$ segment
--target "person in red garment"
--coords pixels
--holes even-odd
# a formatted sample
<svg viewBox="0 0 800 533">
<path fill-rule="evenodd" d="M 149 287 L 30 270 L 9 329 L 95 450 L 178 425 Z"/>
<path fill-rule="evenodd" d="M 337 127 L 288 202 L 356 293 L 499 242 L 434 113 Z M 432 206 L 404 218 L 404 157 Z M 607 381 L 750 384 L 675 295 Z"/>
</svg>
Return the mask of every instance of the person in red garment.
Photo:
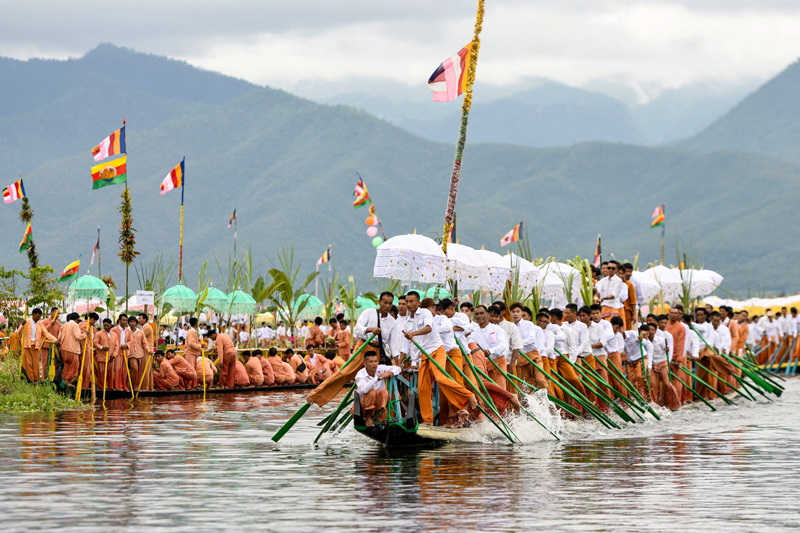
<svg viewBox="0 0 800 533">
<path fill-rule="evenodd" d="M 289 381 L 289 376 L 285 371 L 281 358 L 278 354 L 278 350 L 272 346 L 268 351 L 268 357 L 265 358 L 272 368 L 273 372 L 274 380 L 275 385 L 284 385 L 288 379 Z M 291 370 L 290 365 L 288 370 Z M 293 375 L 292 380 L 293 382 Z"/>
<path fill-rule="evenodd" d="M 168 360 L 166 359 L 162 350 L 157 350 L 155 353 L 155 359 L 158 370 L 153 374 L 154 384 L 158 390 L 172 390 L 179 386 L 180 381 L 179 377 Z"/>
<path fill-rule="evenodd" d="M 220 369 L 220 386 L 224 388 L 233 388 L 235 383 L 235 363 L 237 356 L 237 351 L 233 342 L 227 333 L 219 333 L 213 329 L 209 331 L 208 337 L 215 342 L 217 357 L 216 363 Z"/>
<path fill-rule="evenodd" d="M 176 354 L 175 350 L 169 349 L 166 353 L 166 357 L 173 369 L 180 379 L 179 388 L 186 390 L 195 388 L 197 384 L 197 373 L 195 367 L 191 364 L 183 357 Z"/>
</svg>

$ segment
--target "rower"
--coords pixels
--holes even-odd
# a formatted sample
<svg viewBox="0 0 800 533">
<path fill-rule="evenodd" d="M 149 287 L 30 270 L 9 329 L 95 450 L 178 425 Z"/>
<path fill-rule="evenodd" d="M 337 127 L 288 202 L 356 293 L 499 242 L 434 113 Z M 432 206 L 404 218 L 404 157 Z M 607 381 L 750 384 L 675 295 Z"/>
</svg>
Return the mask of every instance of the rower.
<svg viewBox="0 0 800 533">
<path fill-rule="evenodd" d="M 211 329 L 208 336 L 215 344 L 215 348 L 218 355 L 217 360 L 214 362 L 219 365 L 220 371 L 220 386 L 224 388 L 233 388 L 235 383 L 235 362 L 237 355 L 237 351 L 230 336 L 225 333 L 218 333 L 215 329 Z"/>
<path fill-rule="evenodd" d="M 154 384 L 158 390 L 172 390 L 178 386 L 180 382 L 180 378 L 164 355 L 163 350 L 157 350 L 155 353 L 155 360 L 157 367 L 157 371 L 153 374 Z"/>
<path fill-rule="evenodd" d="M 520 351 L 523 350 L 523 345 L 521 335 L 516 324 L 505 319 L 505 304 L 500 301 L 493 303 L 488 309 L 489 317 L 490 322 L 500 327 L 505 333 L 508 339 L 509 347 L 506 356 L 506 367 L 505 372 L 517 375 L 516 367 L 518 360 Z M 506 383 L 509 392 L 515 390 L 512 384 Z"/>
<path fill-rule="evenodd" d="M 520 334 L 522 346 L 522 352 L 527 357 L 518 357 L 516 364 L 517 376 L 525 382 L 535 384 L 536 388 L 549 390 L 547 380 L 544 374 L 530 363 L 529 359 L 544 369 L 543 361 L 540 350 L 543 351 L 545 342 L 545 335 L 541 327 L 530 322 L 530 313 L 519 302 L 515 302 L 510 305 L 511 316 Z"/>
<path fill-rule="evenodd" d="M 252 352 L 254 357 L 258 360 L 262 370 L 263 382 L 262 384 L 265 386 L 272 386 L 276 385 L 274 372 L 271 364 L 263 354 L 262 350 L 257 349 Z"/>
<path fill-rule="evenodd" d="M 652 345 L 649 339 L 650 329 L 648 325 L 641 325 L 638 330 L 627 330 L 623 331 L 623 327 L 617 324 L 611 323 L 616 333 L 622 333 L 623 337 L 623 341 L 626 358 L 625 364 L 627 371 L 627 378 L 631 383 L 639 392 L 642 397 L 647 398 L 647 392 L 642 372 L 642 357 L 646 356 L 652 352 Z"/>
<path fill-rule="evenodd" d="M 309 383 L 309 371 L 307 366 L 300 355 L 296 354 L 293 349 L 287 348 L 284 352 L 283 360 L 289 364 L 294 374 L 295 378 L 294 383 L 301 384 Z"/>
<path fill-rule="evenodd" d="M 264 376 L 261 362 L 259 358 L 252 355 L 250 351 L 245 351 L 241 354 L 245 362 L 244 367 L 247 374 L 249 383 L 251 386 L 258 387 L 264 383 Z"/>
<path fill-rule="evenodd" d="M 499 371 L 490 361 L 487 365 L 488 374 L 493 381 L 502 388 L 507 388 L 506 379 L 502 372 L 507 370 L 507 360 L 506 356 L 509 350 L 509 343 L 507 335 L 502 328 L 490 322 L 490 317 L 487 307 L 479 304 L 474 311 L 474 316 L 477 327 L 469 335 L 470 342 L 474 343 L 484 352 L 484 356 L 494 362 L 500 369 Z"/>
<path fill-rule="evenodd" d="M 650 341 L 653 345 L 652 357 L 648 361 L 648 368 L 650 372 L 653 398 L 659 405 L 667 406 L 676 411 L 681 403 L 676 391 L 669 378 L 669 368 L 674 350 L 674 341 L 672 335 L 668 332 L 661 330 L 657 324 L 648 323 Z M 666 316 L 662 315 L 664 324 L 668 321 Z"/>
<path fill-rule="evenodd" d="M 285 371 L 283 362 L 278 354 L 278 350 L 274 347 L 268 349 L 268 356 L 265 358 L 272 368 L 275 385 L 285 385 L 290 376 Z M 287 370 L 291 371 L 291 365 Z M 293 383 L 293 376 L 292 381 Z"/>
<path fill-rule="evenodd" d="M 386 385 L 386 380 L 401 373 L 401 368 L 393 365 L 380 365 L 378 352 L 368 351 L 364 357 L 364 367 L 357 374 L 355 380 L 361 408 L 361 412 L 367 427 L 373 427 L 376 415 L 381 420 L 385 418 L 389 395 Z"/>
<path fill-rule="evenodd" d="M 738 388 L 730 383 L 735 383 L 732 378 L 735 368 L 724 356 L 730 354 L 732 341 L 730 330 L 721 322 L 721 314 L 715 311 L 711 313 L 711 322 L 715 332 L 715 340 L 714 347 L 716 352 L 712 351 L 711 356 L 711 370 L 725 381 L 718 383 L 717 390 L 724 394 L 727 392 L 727 388 Z"/>
<path fill-rule="evenodd" d="M 312 383 L 320 383 L 332 375 L 330 368 L 327 363 L 327 359 L 320 354 L 315 353 L 313 344 L 308 344 L 306 348 L 307 352 L 305 360 L 308 367 L 309 377 L 309 381 Z"/>
</svg>

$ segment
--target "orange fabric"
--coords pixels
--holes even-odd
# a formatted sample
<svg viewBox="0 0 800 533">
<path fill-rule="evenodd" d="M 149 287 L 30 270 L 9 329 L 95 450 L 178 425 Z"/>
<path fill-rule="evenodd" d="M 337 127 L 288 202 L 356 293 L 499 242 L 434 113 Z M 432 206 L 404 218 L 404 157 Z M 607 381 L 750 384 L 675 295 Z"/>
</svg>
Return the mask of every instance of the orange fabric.
<svg viewBox="0 0 800 533">
<path fill-rule="evenodd" d="M 284 377 L 284 385 L 291 385 L 296 383 L 296 374 L 289 363 L 282 361 L 281 364 Z"/>
<path fill-rule="evenodd" d="M 420 410 L 424 423 L 433 424 L 432 392 L 434 380 L 438 385 L 440 394 L 447 398 L 447 401 L 458 409 L 464 409 L 468 404 L 472 394 L 461 385 L 444 375 L 424 354 L 420 365 L 418 386 Z M 443 369 L 446 364 L 446 354 L 442 345 L 430 355 Z M 340 375 L 341 372 L 333 376 Z"/>
<path fill-rule="evenodd" d="M 153 374 L 154 383 L 157 389 L 162 390 L 171 390 L 178 386 L 180 382 L 180 378 L 173 368 L 168 360 L 163 359 L 160 364 L 157 372 Z"/>
<path fill-rule="evenodd" d="M 250 385 L 257 386 L 255 387 L 261 386 L 264 382 L 264 376 L 261 361 L 256 357 L 250 357 L 250 358 L 245 365 L 245 369 L 247 373 Z"/>
<path fill-rule="evenodd" d="M 508 385 L 505 376 L 500 371 L 501 370 L 507 373 L 507 362 L 505 357 L 499 357 L 492 360 L 495 364 L 487 360 L 488 370 L 487 374 L 498 386 L 507 390 Z M 495 367 L 496 363 L 497 367 Z"/>
<path fill-rule="evenodd" d="M 215 341 L 216 349 L 219 356 L 220 366 L 220 385 L 225 388 L 233 388 L 235 384 L 235 363 L 237 355 L 236 349 L 229 335 L 225 333 L 217 333 Z"/>
<path fill-rule="evenodd" d="M 82 333 L 78 324 L 73 321 L 67 321 L 60 330 L 59 336 L 60 346 L 61 350 L 76 353 L 80 351 L 81 340 L 85 339 L 85 333 Z"/>
<path fill-rule="evenodd" d="M 297 371 L 300 365 L 305 363 L 300 355 L 296 354 L 293 354 L 289 362 L 295 374 L 295 379 L 297 383 L 307 383 L 309 380 L 309 369 L 307 364 L 306 367 L 302 372 Z"/>
<path fill-rule="evenodd" d="M 197 360 L 195 359 L 201 355 L 201 344 L 197 332 L 194 328 L 190 328 L 187 334 L 184 349 L 184 358 L 192 364 Z"/>
<path fill-rule="evenodd" d="M 654 364 L 650 376 L 654 399 L 659 405 L 666 406 L 673 410 L 679 409 L 681 402 L 674 386 L 670 383 L 668 365 L 667 361 Z"/>
<path fill-rule="evenodd" d="M 517 361 L 517 367 L 518 377 L 526 382 L 534 385 L 540 389 L 545 389 L 550 392 L 546 376 L 526 359 L 520 355 Z M 537 350 L 524 354 L 539 366 L 545 369 L 545 362 Z"/>
<path fill-rule="evenodd" d="M 673 324 L 668 320 L 665 330 L 671 334 L 673 338 L 674 348 L 674 352 L 671 356 L 676 362 L 685 360 L 685 351 L 686 331 L 681 322 L 677 321 Z"/>
<path fill-rule="evenodd" d="M 352 340 L 351 333 L 349 328 L 339 328 L 336 334 L 337 347 L 339 356 L 345 360 L 350 357 Z"/>
<path fill-rule="evenodd" d="M 315 347 L 320 347 L 324 345 L 325 336 L 320 327 L 315 324 L 313 324 L 309 329 L 307 336 L 305 341 Z"/>
<path fill-rule="evenodd" d="M 365 394 L 366 395 L 360 397 L 361 411 L 364 418 L 375 417 L 381 410 L 386 408 L 389 398 L 388 390 L 384 389 L 378 390 L 372 389 Z M 380 418 L 385 418 L 385 411 Z"/>
<path fill-rule="evenodd" d="M 340 370 L 327 379 L 309 394 L 308 401 L 315 403 L 319 406 L 324 406 L 334 398 L 344 386 L 345 384 L 354 382 L 356 374 L 363 366 L 363 352 L 361 352 L 345 367 Z M 364 343 L 363 340 L 359 339 L 355 347 L 356 352 Z"/>
<path fill-rule="evenodd" d="M 180 379 L 179 387 L 183 389 L 188 389 L 195 388 L 197 384 L 197 375 L 195 366 L 188 361 L 183 357 L 179 355 L 175 355 L 169 362 Z"/>
<path fill-rule="evenodd" d="M 205 378 L 206 387 L 210 387 L 213 385 L 214 375 L 217 370 L 216 366 L 213 363 L 208 357 L 201 356 L 195 363 L 195 369 L 200 385 L 202 385 L 203 378 Z M 203 365 L 205 365 L 205 369 L 203 369 Z"/>
<path fill-rule="evenodd" d="M 234 385 L 237 387 L 241 387 L 250 385 L 249 377 L 245 368 L 241 361 L 237 359 L 235 362 L 235 370 L 234 374 L 235 376 Z"/>
<path fill-rule="evenodd" d="M 273 386 L 276 384 L 275 379 L 273 368 L 269 361 L 263 356 L 258 359 L 261 367 L 263 379 L 263 386 Z"/>
<path fill-rule="evenodd" d="M 285 382 L 288 377 L 284 372 L 282 362 L 279 356 L 275 355 L 276 356 L 267 357 L 264 359 L 268 362 L 272 369 L 273 378 L 275 385 L 281 385 Z"/>
<path fill-rule="evenodd" d="M 618 371 L 618 375 L 624 376 L 623 368 L 621 358 L 619 352 L 615 352 L 608 354 L 607 359 L 605 362 L 612 372 L 609 376 L 611 380 L 609 382 L 618 393 L 626 397 L 629 397 L 629 393 L 623 382 L 616 377 L 617 373 L 614 370 Z"/>
<path fill-rule="evenodd" d="M 749 326 L 746 321 L 740 324 L 737 324 L 739 329 L 739 341 L 736 347 L 736 351 L 737 355 L 743 356 L 745 352 L 745 348 L 748 336 L 749 336 Z"/>
<path fill-rule="evenodd" d="M 623 282 L 626 284 L 628 292 L 628 298 L 623 304 L 623 312 L 620 316 L 623 318 L 625 330 L 630 330 L 635 321 L 635 311 L 637 302 L 635 288 L 631 282 L 623 279 Z"/>
</svg>

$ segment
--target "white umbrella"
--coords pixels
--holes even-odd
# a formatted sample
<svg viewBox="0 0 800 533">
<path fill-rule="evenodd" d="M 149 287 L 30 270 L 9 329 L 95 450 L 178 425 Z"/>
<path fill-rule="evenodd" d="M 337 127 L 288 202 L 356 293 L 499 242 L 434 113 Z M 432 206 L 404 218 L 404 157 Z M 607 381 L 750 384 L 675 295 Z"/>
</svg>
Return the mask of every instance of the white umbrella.
<svg viewBox="0 0 800 533">
<path fill-rule="evenodd" d="M 658 284 L 666 300 L 674 300 L 679 299 L 682 293 L 682 280 L 676 270 L 668 268 L 662 265 L 658 265 L 643 272 L 646 276 L 648 276 Z"/>
<path fill-rule="evenodd" d="M 436 283 L 446 283 L 446 257 L 437 243 L 433 240 L 425 236 L 413 234 L 392 237 L 378 247 L 373 272 L 374 277 L 394 279 L 405 282 Z"/>
<path fill-rule="evenodd" d="M 698 298 L 706 296 L 712 293 L 722 282 L 724 278 L 719 274 L 711 270 L 683 269 L 685 270 L 676 271 L 682 278 L 683 287 L 689 288 L 689 298 Z"/>
<path fill-rule="evenodd" d="M 487 289 L 497 292 L 502 291 L 503 287 L 496 278 L 492 276 L 490 267 L 477 251 L 467 246 L 451 242 L 447 247 L 447 278 L 458 282 L 458 288 L 465 290 L 476 290 Z"/>
<path fill-rule="evenodd" d="M 505 262 L 502 256 L 494 252 L 483 250 L 474 250 L 486 263 L 489 267 L 490 275 L 493 281 L 493 286 L 500 287 L 493 292 L 503 292 L 505 285 L 511 274 L 511 269 L 505 265 Z"/>
<path fill-rule="evenodd" d="M 580 272 L 569 264 L 552 261 L 545 264 L 542 268 L 543 272 L 555 274 L 561 281 L 563 287 L 567 287 L 567 283 L 571 285 L 571 292 L 573 299 L 580 295 L 582 284 L 582 280 Z M 584 304 L 591 305 L 592 301 Z M 566 296 L 566 289 L 564 288 L 564 293 Z"/>
<path fill-rule="evenodd" d="M 538 280 L 543 276 L 540 269 L 525 259 L 512 253 L 502 256 L 503 265 L 511 271 L 511 275 L 514 276 L 518 273 L 519 279 L 518 283 L 520 287 L 526 293 L 532 291 L 536 285 Z"/>
<path fill-rule="evenodd" d="M 547 300 L 554 300 L 559 301 L 566 298 L 566 294 L 564 282 L 559 274 L 554 271 L 549 271 L 536 283 L 540 288 L 540 298 Z"/>
<path fill-rule="evenodd" d="M 638 304 L 643 305 L 648 303 L 654 299 L 659 293 L 661 289 L 660 285 L 655 280 L 653 277 L 647 275 L 643 272 L 636 271 L 632 273 L 631 281 L 634 285 L 637 292 L 636 296 Z"/>
</svg>

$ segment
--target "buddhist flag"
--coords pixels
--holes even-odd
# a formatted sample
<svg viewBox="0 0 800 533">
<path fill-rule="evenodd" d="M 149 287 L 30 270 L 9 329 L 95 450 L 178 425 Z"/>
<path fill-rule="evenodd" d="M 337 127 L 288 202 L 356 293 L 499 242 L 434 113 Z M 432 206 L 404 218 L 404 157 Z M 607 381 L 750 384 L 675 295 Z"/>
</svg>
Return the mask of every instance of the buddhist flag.
<svg viewBox="0 0 800 533">
<path fill-rule="evenodd" d="M 25 192 L 22 179 L 10 185 L 3 190 L 3 195 L 4 203 L 8 204 L 13 202 L 25 196 Z"/>
<path fill-rule="evenodd" d="M 318 261 L 317 264 L 318 265 L 331 261 L 332 256 L 331 252 L 331 248 L 329 247 Z"/>
<path fill-rule="evenodd" d="M 164 179 L 160 187 L 161 189 L 160 195 L 163 195 L 175 188 L 182 186 L 184 173 L 184 165 L 185 159 L 174 168 L 170 172 Z"/>
<path fill-rule="evenodd" d="M 457 54 L 443 61 L 430 77 L 428 83 L 430 88 L 433 93 L 433 101 L 438 102 L 446 102 L 453 101 L 466 90 L 470 58 L 474 42 L 470 43 L 459 51 Z"/>
<path fill-rule="evenodd" d="M 521 222 L 507 233 L 500 241 L 501 247 L 503 247 L 514 242 L 520 240 L 523 222 Z"/>
<path fill-rule="evenodd" d="M 97 165 L 91 168 L 91 173 L 93 181 L 93 185 L 92 189 L 96 190 L 108 185 L 119 184 L 123 184 L 127 182 L 126 167 L 126 154 L 120 158 Z"/>
<path fill-rule="evenodd" d="M 662 204 L 656 208 L 652 214 L 652 219 L 651 228 L 660 226 L 664 225 L 665 220 L 664 205 Z"/>
<path fill-rule="evenodd" d="M 354 191 L 354 195 L 356 198 L 353 203 L 353 207 L 357 208 L 367 204 L 371 202 L 370 196 L 362 178 L 359 175 L 359 179 Z"/>
<path fill-rule="evenodd" d="M 90 265 L 93 265 L 94 260 L 97 253 L 100 249 L 99 234 L 99 228 L 98 231 L 98 237 L 95 245 L 90 263 Z"/>
<path fill-rule="evenodd" d="M 29 248 L 32 241 L 32 230 L 31 223 L 28 223 L 25 233 L 20 244 L 19 252 L 22 253 Z"/>
<path fill-rule="evenodd" d="M 593 265 L 595 268 L 599 268 L 602 263 L 601 241 L 601 237 L 602 236 L 598 235 L 596 250 L 594 258 Z"/>
<path fill-rule="evenodd" d="M 58 279 L 58 283 L 71 281 L 77 277 L 78 275 L 80 264 L 80 259 L 69 264 L 63 271 Z"/>
<path fill-rule="evenodd" d="M 113 133 L 105 139 L 98 145 L 91 150 L 95 161 L 100 161 L 112 155 L 116 155 L 126 153 L 125 132 L 125 126 Z"/>
<path fill-rule="evenodd" d="M 236 209 L 234 209 L 232 216 L 229 222 L 228 228 L 229 228 L 233 225 L 236 220 Z"/>
</svg>

